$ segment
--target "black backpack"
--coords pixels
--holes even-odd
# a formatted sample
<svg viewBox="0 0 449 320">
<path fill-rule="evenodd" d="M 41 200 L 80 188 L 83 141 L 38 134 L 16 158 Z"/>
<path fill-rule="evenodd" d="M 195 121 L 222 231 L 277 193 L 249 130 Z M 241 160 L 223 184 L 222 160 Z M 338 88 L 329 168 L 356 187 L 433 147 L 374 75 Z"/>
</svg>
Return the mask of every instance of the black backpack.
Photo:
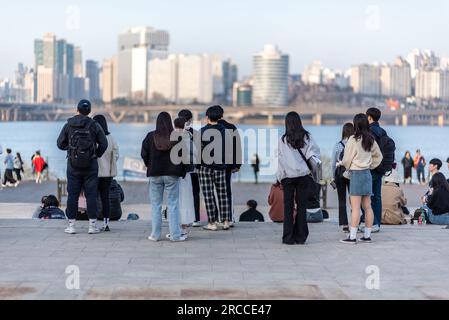
<svg viewBox="0 0 449 320">
<path fill-rule="evenodd" d="M 389 136 L 385 134 L 377 140 L 378 143 L 383 156 L 383 160 L 381 164 L 377 169 L 376 167 L 376 171 L 384 175 L 392 172 L 394 163 L 395 163 L 395 154 L 396 148 L 394 140 L 389 137 Z"/>
<path fill-rule="evenodd" d="M 89 124 L 82 128 L 80 127 L 72 127 L 70 131 L 69 140 L 69 147 L 68 156 L 72 167 L 81 169 L 85 169 L 89 168 L 93 159 L 95 159 L 96 151 L 96 144 L 92 134 L 91 127 L 96 123 L 92 120 Z"/>
</svg>

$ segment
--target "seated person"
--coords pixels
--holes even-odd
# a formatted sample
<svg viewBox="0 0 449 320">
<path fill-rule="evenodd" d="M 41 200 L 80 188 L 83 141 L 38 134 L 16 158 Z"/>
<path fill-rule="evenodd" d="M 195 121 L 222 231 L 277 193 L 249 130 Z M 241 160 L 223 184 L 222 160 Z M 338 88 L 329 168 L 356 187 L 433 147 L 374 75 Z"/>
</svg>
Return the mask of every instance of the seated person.
<svg viewBox="0 0 449 320">
<path fill-rule="evenodd" d="M 407 224 L 405 217 L 403 208 L 407 203 L 404 193 L 400 186 L 401 180 L 398 171 L 395 169 L 393 169 L 391 175 L 386 177 L 384 183 L 382 187 L 382 224 L 391 225 L 396 225 Z"/>
<path fill-rule="evenodd" d="M 44 207 L 45 199 L 46 201 L 47 196 L 43 196 L 41 199 L 41 204 L 34 212 L 32 216 L 32 219 L 40 219 L 39 216 Z"/>
<path fill-rule="evenodd" d="M 433 175 L 431 183 L 432 187 L 428 195 L 424 199 L 424 208 L 427 212 L 427 219 L 431 224 L 442 225 L 449 225 L 449 184 L 445 177 L 442 173 L 437 173 Z"/>
<path fill-rule="evenodd" d="M 257 208 L 258 203 L 254 200 L 250 200 L 247 202 L 248 210 L 243 213 L 240 217 L 239 221 L 242 222 L 264 222 L 264 218 L 262 214 L 258 211 L 256 210 Z"/>
<path fill-rule="evenodd" d="M 59 208 L 60 205 L 58 200 L 54 195 L 50 195 L 45 198 L 43 208 L 40 213 L 39 215 L 39 219 L 46 219 L 44 220 L 52 219 L 65 220 L 66 216 L 64 212 Z"/>
<path fill-rule="evenodd" d="M 284 196 L 282 188 L 282 185 L 279 183 L 275 183 L 277 184 L 272 185 L 268 199 L 268 203 L 270 206 L 269 215 L 271 220 L 276 223 L 283 223 L 284 219 Z"/>
</svg>

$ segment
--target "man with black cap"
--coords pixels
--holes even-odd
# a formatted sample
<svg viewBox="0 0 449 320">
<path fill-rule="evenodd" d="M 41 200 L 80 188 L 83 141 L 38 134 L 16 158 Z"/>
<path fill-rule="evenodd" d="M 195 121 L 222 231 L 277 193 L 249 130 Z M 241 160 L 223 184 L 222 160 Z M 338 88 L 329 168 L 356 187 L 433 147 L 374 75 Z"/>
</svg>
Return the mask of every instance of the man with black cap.
<svg viewBox="0 0 449 320">
<path fill-rule="evenodd" d="M 57 142 L 58 148 L 67 152 L 67 189 L 68 193 L 67 210 L 67 216 L 69 220 L 69 224 L 64 233 L 71 234 L 75 234 L 75 217 L 78 210 L 78 202 L 81 191 L 84 191 L 87 202 L 87 211 L 89 218 L 89 234 L 96 234 L 100 232 L 96 225 L 97 217 L 97 205 L 98 165 L 97 158 L 100 158 L 106 150 L 108 145 L 107 139 L 103 130 L 95 121 L 88 116 L 91 111 L 91 103 L 87 100 L 81 100 L 77 106 L 78 113 L 75 117 L 71 118 L 63 128 Z"/>
</svg>

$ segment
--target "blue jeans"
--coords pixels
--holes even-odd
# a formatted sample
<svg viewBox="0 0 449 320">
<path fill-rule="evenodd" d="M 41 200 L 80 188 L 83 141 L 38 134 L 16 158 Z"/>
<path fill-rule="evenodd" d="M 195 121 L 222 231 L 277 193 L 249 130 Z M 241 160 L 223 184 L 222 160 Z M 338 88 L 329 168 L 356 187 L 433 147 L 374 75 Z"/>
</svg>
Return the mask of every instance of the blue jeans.
<svg viewBox="0 0 449 320">
<path fill-rule="evenodd" d="M 424 183 L 425 181 L 425 170 L 423 166 L 418 166 L 417 171 L 417 178 L 419 183 Z"/>
<path fill-rule="evenodd" d="M 162 221 L 162 207 L 164 191 L 167 191 L 167 206 L 169 229 L 172 239 L 173 240 L 178 240 L 181 236 L 180 220 L 179 201 L 179 177 L 163 176 L 161 177 L 150 177 L 150 198 L 152 206 L 152 237 L 156 239 L 161 239 Z"/>
<path fill-rule="evenodd" d="M 382 198 L 381 194 L 382 188 L 382 183 L 383 175 L 375 172 L 372 172 L 372 189 L 373 195 L 371 198 L 372 203 L 372 207 L 374 214 L 374 225 L 381 226 L 382 216 Z"/>
<path fill-rule="evenodd" d="M 431 209 L 426 206 L 422 207 L 427 211 L 427 214 L 429 219 L 432 224 L 439 225 L 449 225 L 449 213 L 444 214 L 440 215 L 434 215 Z"/>
</svg>

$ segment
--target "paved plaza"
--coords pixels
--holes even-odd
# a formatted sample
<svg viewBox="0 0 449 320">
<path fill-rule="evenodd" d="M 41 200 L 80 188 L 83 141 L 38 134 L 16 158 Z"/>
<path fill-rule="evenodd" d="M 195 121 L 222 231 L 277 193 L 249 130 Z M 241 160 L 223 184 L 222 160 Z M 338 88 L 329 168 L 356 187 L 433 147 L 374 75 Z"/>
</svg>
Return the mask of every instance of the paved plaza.
<svg viewBox="0 0 449 320">
<path fill-rule="evenodd" d="M 166 241 L 155 243 L 147 240 L 151 225 L 149 221 L 117 222 L 112 224 L 112 232 L 93 236 L 87 235 L 87 223 L 78 223 L 79 235 L 69 236 L 63 233 L 65 223 L 61 221 L 0 220 L 0 258 L 2 269 L 0 273 L 0 299 L 407 299 L 449 299 L 449 231 L 439 226 L 406 226 L 384 227 L 381 233 L 374 235 L 375 243 L 350 246 L 338 243 L 343 236 L 335 222 L 327 222 L 310 226 L 310 237 L 307 246 L 285 246 L 280 243 L 282 226 L 271 223 L 253 223 L 239 224 L 230 231 L 209 232 L 194 228 L 188 243 L 173 243 Z M 80 289 L 68 290 L 65 283 L 74 273 L 65 274 L 68 266 L 79 268 Z"/>
</svg>

